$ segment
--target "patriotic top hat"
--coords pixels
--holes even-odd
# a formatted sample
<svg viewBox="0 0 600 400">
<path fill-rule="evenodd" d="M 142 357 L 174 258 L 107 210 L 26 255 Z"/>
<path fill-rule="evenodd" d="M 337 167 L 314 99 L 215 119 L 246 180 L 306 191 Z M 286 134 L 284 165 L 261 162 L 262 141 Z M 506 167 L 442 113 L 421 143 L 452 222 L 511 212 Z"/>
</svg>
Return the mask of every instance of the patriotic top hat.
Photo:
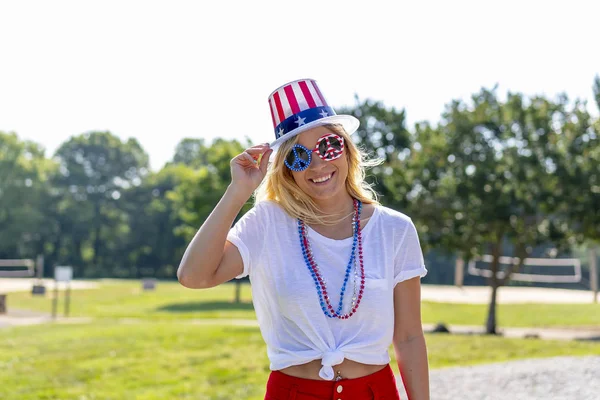
<svg viewBox="0 0 600 400">
<path fill-rule="evenodd" d="M 337 115 L 333 108 L 328 105 L 315 80 L 309 79 L 301 79 L 283 85 L 271 93 L 268 99 L 275 133 L 276 140 L 269 145 L 275 152 L 282 142 L 289 139 L 306 130 L 325 124 L 341 124 L 349 135 L 355 132 L 359 125 L 359 120 L 349 115 Z"/>
</svg>

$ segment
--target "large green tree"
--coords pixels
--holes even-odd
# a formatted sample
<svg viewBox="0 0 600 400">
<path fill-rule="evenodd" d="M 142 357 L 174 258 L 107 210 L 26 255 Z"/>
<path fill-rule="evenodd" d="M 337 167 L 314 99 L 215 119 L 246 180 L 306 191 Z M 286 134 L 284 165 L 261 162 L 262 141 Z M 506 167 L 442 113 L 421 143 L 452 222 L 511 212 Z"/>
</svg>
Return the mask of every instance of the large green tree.
<svg viewBox="0 0 600 400">
<path fill-rule="evenodd" d="M 133 187 L 124 192 L 120 203 L 127 216 L 128 235 L 124 241 L 122 254 L 126 255 L 125 266 L 121 272 L 132 277 L 154 277 L 171 278 L 175 276 L 178 263 L 182 256 L 186 243 L 184 237 L 175 234 L 176 228 L 184 224 L 174 203 L 168 198 L 168 194 L 177 188 L 183 182 L 189 181 L 194 174 L 194 170 L 182 164 L 166 165 L 161 171 L 148 175 L 141 185 Z"/>
<path fill-rule="evenodd" d="M 590 286 L 597 289 L 600 284 L 598 274 L 593 274 L 591 262 L 598 264 L 597 259 L 600 240 L 600 117 L 592 121 L 584 104 L 580 104 L 578 108 L 572 115 L 568 115 L 563 118 L 565 122 L 563 139 L 565 143 L 561 147 L 565 155 L 565 163 L 557 165 L 557 172 L 564 176 L 565 186 L 565 192 L 569 194 L 563 203 L 564 214 L 568 216 L 568 223 L 576 233 L 575 238 L 576 242 L 589 249 L 589 272 Z M 596 76 L 593 87 L 595 105 L 600 113 L 600 76 Z"/>
<path fill-rule="evenodd" d="M 217 138 L 209 147 L 197 146 L 201 151 L 198 155 L 187 159 L 189 164 L 195 167 L 192 171 L 181 176 L 181 180 L 177 187 L 167 195 L 173 201 L 174 209 L 178 210 L 178 217 L 181 223 L 175 230 L 176 234 L 184 238 L 187 244 L 193 237 L 199 228 L 214 208 L 224 193 L 231 181 L 230 164 L 231 159 L 241 153 L 250 143 L 243 144 L 236 140 L 229 140 Z M 240 281 L 236 281 L 236 301 L 240 302 Z M 246 212 L 251 206 L 250 202 L 243 207 L 240 215 Z M 190 143 L 189 139 L 181 143 Z"/>
<path fill-rule="evenodd" d="M 368 170 L 367 181 L 371 182 L 375 190 L 381 197 L 382 203 L 393 208 L 407 210 L 406 196 L 402 189 L 411 186 L 405 181 L 411 177 L 405 171 L 396 167 L 406 158 L 412 139 L 411 135 L 406 126 L 406 115 L 405 110 L 398 110 L 392 107 L 386 107 L 382 102 L 369 99 L 361 99 L 356 95 L 354 106 L 340 109 L 338 113 L 354 115 L 361 123 L 354 135 L 353 139 L 369 158 L 382 160 L 382 164 Z"/>
<path fill-rule="evenodd" d="M 498 288 L 508 283 L 513 272 L 521 270 L 523 262 L 537 246 L 551 244 L 561 250 L 568 249 L 573 232 L 561 212 L 561 206 L 567 201 L 569 194 L 564 190 L 569 176 L 558 173 L 558 165 L 568 165 L 569 156 L 563 149 L 570 146 L 581 157 L 580 151 L 571 146 L 584 135 L 587 116 L 580 115 L 581 126 L 571 129 L 569 124 L 581 110 L 577 102 L 571 109 L 565 95 L 556 103 L 542 97 L 525 98 L 522 94 L 508 93 L 506 101 L 500 101 L 495 90 L 484 89 L 472 96 L 470 104 L 459 100 L 449 103 L 439 127 L 418 129 L 407 166 L 415 175 L 410 196 L 419 219 L 426 220 L 428 239 L 460 253 L 467 259 L 485 254 L 491 255 L 489 284 L 492 290 L 486 327 L 487 333 L 496 333 L 496 309 Z M 514 256 L 519 262 L 504 266 L 500 265 L 499 258 L 507 255 Z"/>
<path fill-rule="evenodd" d="M 90 132 L 72 138 L 63 144 L 56 152 L 56 157 L 60 164 L 59 173 L 54 181 L 59 197 L 62 201 L 62 215 L 70 215 L 61 227 L 61 234 L 72 235 L 77 251 L 81 254 L 85 250 L 80 246 L 87 244 L 86 251 L 89 255 L 91 265 L 86 266 L 96 271 L 87 271 L 88 275 L 100 273 L 104 266 L 115 261 L 115 256 L 120 248 L 120 242 L 129 232 L 127 225 L 127 217 L 119 205 L 123 192 L 133 187 L 139 186 L 148 173 L 148 157 L 136 139 L 122 140 L 109 132 Z M 87 233 L 81 230 L 82 224 L 88 227 Z M 74 232 L 68 232 L 72 227 L 76 228 Z"/>
<path fill-rule="evenodd" d="M 0 258 L 34 258 L 44 251 L 44 243 L 46 239 L 55 229 L 53 222 L 47 218 L 46 207 L 51 188 L 46 180 L 56 169 L 56 164 L 46 158 L 42 147 L 33 142 L 20 140 L 15 133 L 5 133 L 0 131 Z"/>
</svg>

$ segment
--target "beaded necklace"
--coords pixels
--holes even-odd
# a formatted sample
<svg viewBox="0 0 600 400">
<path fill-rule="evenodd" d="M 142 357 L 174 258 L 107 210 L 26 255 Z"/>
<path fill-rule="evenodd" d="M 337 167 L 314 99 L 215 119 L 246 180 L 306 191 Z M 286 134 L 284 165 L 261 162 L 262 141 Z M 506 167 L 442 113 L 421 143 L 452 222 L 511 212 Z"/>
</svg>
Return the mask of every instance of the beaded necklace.
<svg viewBox="0 0 600 400">
<path fill-rule="evenodd" d="M 302 220 L 298 218 L 298 230 L 302 252 L 305 262 L 314 281 L 323 313 L 329 318 L 348 319 L 355 313 L 358 308 L 364 292 L 365 280 L 363 261 L 362 240 L 362 235 L 360 227 L 360 217 L 362 208 L 362 204 L 359 200 L 353 199 L 354 215 L 352 220 L 353 230 L 353 241 L 350 259 L 347 266 L 344 280 L 340 294 L 340 299 L 336 310 L 330 302 L 326 285 L 313 256 L 307 233 L 306 226 Z M 355 269 L 354 278 L 354 289 L 350 313 L 342 314 L 343 300 L 350 273 L 353 265 Z M 356 294 L 356 284 L 359 273 L 356 267 L 356 255 L 357 249 L 360 268 L 360 277 L 361 281 L 358 296 Z"/>
</svg>

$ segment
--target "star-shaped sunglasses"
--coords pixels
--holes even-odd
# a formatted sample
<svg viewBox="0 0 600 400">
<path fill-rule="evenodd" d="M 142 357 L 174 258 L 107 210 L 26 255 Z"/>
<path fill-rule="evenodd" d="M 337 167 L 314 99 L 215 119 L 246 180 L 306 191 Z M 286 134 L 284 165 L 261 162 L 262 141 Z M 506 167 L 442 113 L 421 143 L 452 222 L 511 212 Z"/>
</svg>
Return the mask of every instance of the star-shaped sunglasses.
<svg viewBox="0 0 600 400">
<path fill-rule="evenodd" d="M 294 145 L 289 152 L 284 161 L 285 164 L 290 170 L 298 172 L 307 169 L 312 160 L 312 153 L 317 153 L 320 158 L 325 161 L 332 161 L 341 157 L 344 150 L 344 140 L 341 136 L 331 133 L 323 136 L 318 139 L 313 150 L 310 150 L 306 147 L 299 144 Z"/>
</svg>

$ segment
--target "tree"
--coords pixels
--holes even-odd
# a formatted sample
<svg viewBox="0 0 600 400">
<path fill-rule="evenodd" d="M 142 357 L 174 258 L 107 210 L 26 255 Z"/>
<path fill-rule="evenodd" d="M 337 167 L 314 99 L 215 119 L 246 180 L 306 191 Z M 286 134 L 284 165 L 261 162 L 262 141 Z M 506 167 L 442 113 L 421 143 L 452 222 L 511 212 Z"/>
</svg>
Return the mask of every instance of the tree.
<svg viewBox="0 0 600 400">
<path fill-rule="evenodd" d="M 102 257 L 108 258 L 117 251 L 119 240 L 127 233 L 125 216 L 119 206 L 119 201 L 123 191 L 141 184 L 148 171 L 148 157 L 135 138 L 123 142 L 109 132 L 90 132 L 70 139 L 57 150 L 56 156 L 60 163 L 60 173 L 57 177 L 55 183 L 63 200 L 67 202 L 67 207 L 77 210 L 91 208 L 91 212 L 87 212 L 82 215 L 76 214 L 77 222 L 87 224 L 92 230 L 84 237 L 73 237 L 78 242 L 77 247 L 81 246 L 81 240 L 87 240 L 91 245 L 91 263 L 99 274 L 102 268 Z"/>
<path fill-rule="evenodd" d="M 192 172 L 183 176 L 180 184 L 167 196 L 174 202 L 174 208 L 178 210 L 178 216 L 182 223 L 174 231 L 185 238 L 186 243 L 191 240 L 199 228 L 212 211 L 224 193 L 231 180 L 230 169 L 230 160 L 244 150 L 244 146 L 236 140 L 227 140 L 218 138 L 208 147 L 204 149 L 206 164 L 200 165 Z M 240 301 L 240 283 L 239 279 L 236 283 L 236 302 Z M 244 213 L 252 206 L 248 202 L 243 208 L 240 215 Z"/>
<path fill-rule="evenodd" d="M 406 129 L 405 111 L 386 107 L 380 102 L 369 99 L 361 100 L 355 95 L 355 106 L 348 108 L 339 109 L 340 114 L 347 114 L 355 116 L 360 122 L 360 126 L 354 134 L 354 141 L 372 158 L 378 158 L 383 161 L 383 165 L 375 167 L 368 172 L 367 181 L 372 182 L 377 193 L 382 196 L 382 203 L 393 208 L 405 209 L 407 205 L 401 189 L 410 186 L 404 181 L 410 177 L 398 168 L 392 169 L 406 158 L 408 149 L 412 140 L 411 133 Z"/>
<path fill-rule="evenodd" d="M 581 130 L 573 130 L 573 136 L 563 135 L 560 130 L 576 111 L 568 110 L 565 96 L 557 104 L 541 97 L 526 99 L 520 94 L 509 93 L 505 103 L 498 100 L 495 90 L 482 89 L 480 93 L 473 96 L 470 105 L 462 101 L 453 101 L 447 107 L 440 125 L 435 130 L 426 126 L 418 127 L 410 158 L 405 166 L 416 175 L 410 195 L 414 213 L 427 225 L 426 233 L 431 242 L 440 244 L 469 258 L 488 252 L 492 255 L 490 285 L 492 289 L 486 331 L 491 334 L 496 333 L 496 302 L 498 288 L 508 283 L 512 273 L 521 269 L 523 261 L 540 244 L 551 243 L 562 249 L 568 248 L 571 231 L 561 216 L 561 207 L 567 195 L 564 191 L 565 177 L 557 173 L 557 166 L 569 163 L 561 146 L 576 140 L 581 134 Z M 519 262 L 502 269 L 498 259 L 510 250 Z"/>
<path fill-rule="evenodd" d="M 44 251 L 44 239 L 53 232 L 54 226 L 47 218 L 45 207 L 49 196 L 50 190 L 47 179 L 56 169 L 56 164 L 45 158 L 43 149 L 37 144 L 30 141 L 20 141 L 15 133 L 0 132 L 0 258 L 33 258 Z"/>
<path fill-rule="evenodd" d="M 184 164 L 193 168 L 196 168 L 208 165 L 208 150 L 205 144 L 205 140 L 201 138 L 185 138 L 177 145 L 172 162 L 178 164 Z"/>
<path fill-rule="evenodd" d="M 442 207 L 435 210 L 431 208 L 417 209 L 413 197 L 420 183 L 414 183 L 419 171 L 428 174 L 436 174 L 437 169 L 435 165 L 441 161 L 436 155 L 439 151 L 435 146 L 445 145 L 445 141 L 432 138 L 429 142 L 429 146 L 423 153 L 434 156 L 418 158 L 411 157 L 415 134 L 407 129 L 405 111 L 387 107 L 382 102 L 368 99 L 360 101 L 357 96 L 355 107 L 340 109 L 340 113 L 353 115 L 360 120 L 360 126 L 354 136 L 354 141 L 372 157 L 379 158 L 383 163 L 367 170 L 367 181 L 373 183 L 383 205 L 408 214 L 413 220 L 418 229 L 422 247 L 427 256 L 427 262 L 443 264 L 448 255 L 440 251 L 442 247 L 434 240 L 438 237 L 433 230 L 428 231 L 428 226 L 424 222 L 433 219 L 436 215 L 423 216 L 428 211 L 434 213 L 447 211 Z M 439 282 L 451 274 L 444 268 L 430 268 L 427 279 L 431 282 Z M 416 124 L 417 135 L 439 135 L 439 131 L 433 129 L 427 122 Z M 421 161 L 428 165 L 418 165 Z M 435 180 L 425 180 L 435 184 Z M 447 234 L 440 237 L 446 238 Z"/>
<path fill-rule="evenodd" d="M 600 168 L 600 117 L 593 122 L 584 103 L 577 103 L 572 113 L 562 117 L 564 123 L 561 147 L 565 155 L 564 162 L 557 165 L 557 172 L 565 183 L 565 192 L 570 195 L 562 201 L 562 209 L 568 223 L 575 233 L 573 241 L 588 247 L 590 260 L 597 260 L 597 248 L 600 242 Z M 600 112 L 600 76 L 596 76 L 593 87 L 593 91 L 596 105 Z M 598 288 L 598 277 L 593 275 L 590 268 L 590 279 L 597 279 L 589 286 Z"/>
<path fill-rule="evenodd" d="M 177 188 L 181 183 L 190 179 L 194 174 L 194 170 L 182 164 L 167 165 L 157 173 L 148 175 L 142 184 L 131 188 L 125 191 L 121 199 L 121 208 L 127 215 L 129 234 L 124 242 L 122 254 L 127 254 L 128 276 L 135 276 L 139 278 L 146 276 L 157 277 L 172 277 L 176 275 L 177 264 L 184 252 L 186 243 L 183 237 L 175 234 L 176 228 L 183 224 L 177 209 L 172 201 L 168 198 L 168 194 Z"/>
</svg>

